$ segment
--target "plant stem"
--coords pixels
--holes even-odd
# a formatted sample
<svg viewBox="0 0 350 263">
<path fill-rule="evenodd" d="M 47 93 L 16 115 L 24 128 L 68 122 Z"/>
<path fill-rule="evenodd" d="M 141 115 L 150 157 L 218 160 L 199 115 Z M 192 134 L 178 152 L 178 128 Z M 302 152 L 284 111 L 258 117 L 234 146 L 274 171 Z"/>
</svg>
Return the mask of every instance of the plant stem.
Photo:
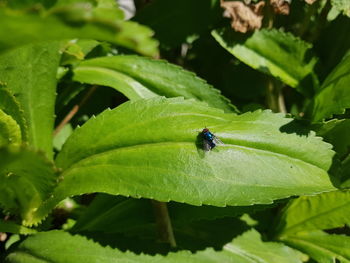
<svg viewBox="0 0 350 263">
<path fill-rule="evenodd" d="M 286 109 L 284 97 L 282 92 L 282 88 L 280 88 L 278 94 L 279 92 L 278 97 L 278 106 L 279 112 L 281 112 L 285 114 L 287 113 L 287 110 Z"/>
<path fill-rule="evenodd" d="M 167 207 L 167 204 L 164 202 L 160 202 L 152 199 L 152 203 L 157 225 L 158 233 L 159 237 L 162 242 L 169 243 L 172 248 L 176 247 L 176 242 L 173 231 L 172 226 Z"/>
<path fill-rule="evenodd" d="M 286 114 L 287 112 L 285 104 L 284 97 L 282 91 L 282 87 L 281 83 L 270 78 L 268 81 L 267 88 L 267 104 L 270 109 L 274 112 L 281 112 Z"/>
<path fill-rule="evenodd" d="M 54 136 L 59 133 L 64 126 L 71 120 L 82 106 L 83 106 L 93 93 L 96 90 L 97 86 L 94 86 L 89 89 L 89 90 L 84 96 L 80 102 L 79 104 L 74 105 L 70 112 L 69 112 L 56 128 L 54 131 Z"/>
</svg>

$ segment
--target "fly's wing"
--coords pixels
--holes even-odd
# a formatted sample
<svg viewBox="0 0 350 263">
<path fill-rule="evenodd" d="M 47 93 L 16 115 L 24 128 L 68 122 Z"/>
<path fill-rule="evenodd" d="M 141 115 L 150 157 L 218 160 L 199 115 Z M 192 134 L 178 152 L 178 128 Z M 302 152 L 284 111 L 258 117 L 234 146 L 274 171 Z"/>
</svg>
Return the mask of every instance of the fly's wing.
<svg viewBox="0 0 350 263">
<path fill-rule="evenodd" d="M 210 151 L 212 148 L 209 142 L 210 141 L 204 140 L 203 141 L 203 149 L 206 151 Z"/>
<path fill-rule="evenodd" d="M 215 144 L 220 145 L 224 145 L 224 143 L 218 138 L 214 135 L 213 140 Z"/>
</svg>

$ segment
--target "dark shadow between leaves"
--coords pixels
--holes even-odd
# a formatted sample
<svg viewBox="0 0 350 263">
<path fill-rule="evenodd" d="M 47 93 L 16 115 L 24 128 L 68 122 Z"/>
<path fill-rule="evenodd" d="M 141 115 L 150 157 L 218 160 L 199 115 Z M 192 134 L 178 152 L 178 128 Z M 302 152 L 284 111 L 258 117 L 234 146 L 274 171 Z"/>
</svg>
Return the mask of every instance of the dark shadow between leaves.
<svg viewBox="0 0 350 263">
<path fill-rule="evenodd" d="M 129 251 L 134 252 L 132 253 L 139 254 L 143 253 L 145 254 L 154 255 L 158 254 L 165 255 L 174 250 L 172 250 L 169 244 L 158 242 L 156 240 L 147 238 L 141 238 L 133 236 L 128 236 L 124 234 L 120 233 L 111 233 L 95 232 L 91 232 L 83 231 L 85 232 L 73 233 L 78 234 L 84 236 L 89 239 L 90 239 L 94 242 L 98 243 L 104 247 L 108 246 L 114 249 L 117 249 L 124 252 Z"/>
<path fill-rule="evenodd" d="M 86 231 L 77 233 L 78 232 L 73 233 L 81 235 L 98 243 L 102 246 L 108 246 L 124 251 L 130 251 L 137 254 L 146 254 L 153 255 L 158 254 L 165 255 L 171 252 L 184 250 L 188 250 L 193 253 L 204 250 L 208 248 L 212 248 L 216 250 L 222 250 L 223 246 L 231 241 L 236 237 L 242 234 L 250 228 L 246 223 L 236 218 L 220 218 L 222 219 L 208 220 L 203 220 L 181 225 L 174 224 L 173 227 L 175 237 L 177 244 L 177 248 L 171 248 L 169 244 L 161 242 L 155 239 L 135 236 L 130 236 L 120 233 L 113 233 L 91 232 Z M 156 231 L 155 226 L 153 231 Z"/>
<path fill-rule="evenodd" d="M 82 235 L 98 243 L 103 246 L 108 246 L 124 251 L 131 251 L 137 254 L 143 253 L 152 255 L 157 254 L 166 254 L 172 251 L 185 250 L 189 250 L 193 252 L 203 250 L 210 247 L 220 251 L 224 245 L 232 241 L 232 239 L 246 231 L 249 227 L 246 223 L 237 218 L 240 214 L 251 211 L 252 207 L 241 207 L 236 210 L 235 207 L 222 207 L 224 208 L 206 206 L 202 207 L 193 206 L 172 202 L 168 203 L 169 211 L 175 238 L 177 243 L 177 249 L 171 248 L 169 244 L 162 242 L 158 240 L 156 222 L 150 200 L 146 199 L 140 199 L 124 198 L 124 201 L 117 196 L 100 194 L 94 204 L 94 201 L 80 220 L 84 227 L 74 227 L 69 231 L 73 234 L 77 234 Z M 97 213 L 110 215 L 103 220 L 101 218 L 99 224 L 95 223 L 89 224 L 90 221 L 95 219 Z M 192 218 L 197 213 L 204 213 L 204 217 Z M 135 216 L 144 218 L 142 221 L 134 218 Z M 262 209 L 269 207 L 262 205 L 257 208 Z M 207 213 L 214 214 L 208 219 Z M 131 206 L 128 210 L 126 205 Z M 120 207 L 120 209 L 113 209 L 116 207 Z"/>
<path fill-rule="evenodd" d="M 301 119 L 290 119 L 292 120 L 288 123 L 280 127 L 280 132 L 290 134 L 296 134 L 300 136 L 309 136 L 311 129 L 311 127 L 308 121 Z"/>
<path fill-rule="evenodd" d="M 218 31 L 220 35 L 222 35 L 225 40 L 225 41 L 228 46 L 232 46 L 238 44 L 243 45 L 253 34 L 253 32 L 242 33 L 232 30 L 231 27 L 226 27 L 219 30 Z"/>
<path fill-rule="evenodd" d="M 300 81 L 299 82 L 297 89 L 299 91 L 308 98 L 312 98 L 315 95 L 317 86 L 318 85 L 314 75 L 310 74 L 308 74 Z"/>
<path fill-rule="evenodd" d="M 332 164 L 328 172 L 330 176 L 330 179 L 334 187 L 339 188 L 341 188 L 341 185 L 343 181 L 341 177 L 341 162 L 339 159 L 337 154 L 333 155 Z"/>
</svg>

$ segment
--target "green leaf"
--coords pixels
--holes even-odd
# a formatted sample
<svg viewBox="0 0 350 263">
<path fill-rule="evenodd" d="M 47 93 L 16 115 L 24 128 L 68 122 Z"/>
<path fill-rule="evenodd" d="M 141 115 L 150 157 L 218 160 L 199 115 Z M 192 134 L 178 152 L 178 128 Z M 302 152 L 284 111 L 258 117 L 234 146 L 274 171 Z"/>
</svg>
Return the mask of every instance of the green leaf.
<svg viewBox="0 0 350 263">
<path fill-rule="evenodd" d="M 343 191 L 336 191 L 308 197 L 304 196 L 290 202 L 290 204 L 286 207 L 282 213 L 279 226 L 277 229 L 279 236 L 285 236 L 300 232 L 301 231 L 318 230 L 329 229 L 343 226 L 350 221 L 350 190 L 345 190 Z"/>
<path fill-rule="evenodd" d="M 19 126 L 15 120 L 10 116 L 5 113 L 1 110 L 0 111 L 0 146 L 4 146 L 8 144 L 21 144 L 22 140 L 21 135 L 21 131 Z"/>
<path fill-rule="evenodd" d="M 228 251 L 234 254 L 238 254 L 241 259 L 247 260 L 245 262 L 301 262 L 297 253 L 290 248 L 284 245 L 279 243 L 269 242 L 262 242 L 260 234 L 254 230 L 250 230 L 239 237 L 235 239 L 230 243 L 224 246 L 224 250 Z M 233 260 L 232 262 L 238 262 Z"/>
<path fill-rule="evenodd" d="M 342 180 L 341 188 L 350 188 L 350 154 L 342 161 L 341 166 L 340 177 Z"/>
<path fill-rule="evenodd" d="M 31 214 L 38 208 L 42 201 L 47 199 L 55 186 L 56 186 L 57 176 L 52 164 L 42 155 L 25 148 L 16 148 L 13 147 L 9 148 L 0 148 L 0 204 L 7 210 L 13 213 L 21 215 L 24 225 L 28 221 L 32 221 Z"/>
<path fill-rule="evenodd" d="M 38 212 L 37 218 L 41 218 L 59 201 L 69 196 L 93 192 L 104 192 L 108 194 L 150 198 L 165 202 L 171 200 L 196 205 L 207 204 L 216 206 L 261 204 L 270 203 L 274 200 L 294 195 L 313 194 L 334 189 L 327 172 L 331 164 L 334 152 L 330 150 L 330 146 L 312 133 L 302 136 L 293 134 L 293 119 L 283 118 L 282 114 L 274 114 L 269 111 L 248 113 L 242 115 L 226 114 L 219 110 L 193 100 L 156 98 L 125 103 L 113 110 L 107 110 L 96 118 L 92 118 L 70 136 L 56 159 L 57 166 L 64 169 L 63 175 L 65 179 L 60 183 L 53 196 Z M 200 133 L 204 127 L 209 127 L 225 144 L 216 148 L 210 152 L 203 152 Z"/>
<path fill-rule="evenodd" d="M 167 61 L 153 60 L 148 58 L 136 56 L 116 56 L 112 57 L 105 57 L 82 61 L 78 67 L 74 69 L 74 80 L 91 84 L 96 84 L 113 87 L 130 99 L 148 98 L 160 95 L 171 97 L 182 96 L 186 98 L 194 98 L 198 100 L 207 102 L 210 105 L 229 112 L 236 110 L 229 102 L 229 100 L 220 95 L 220 92 L 192 73 L 184 70 L 180 67 L 166 62 Z"/>
<path fill-rule="evenodd" d="M 49 158 L 52 158 L 52 137 L 54 122 L 54 111 L 56 92 L 56 76 L 60 55 L 58 51 L 58 43 L 41 43 L 43 44 L 31 45 L 17 49 L 0 56 L 0 81 L 7 82 L 7 87 L 16 97 L 23 111 L 28 129 L 28 133 L 29 145 L 37 149 L 43 150 Z"/>
<path fill-rule="evenodd" d="M 87 54 L 91 52 L 94 48 L 101 44 L 100 43 L 100 42 L 95 40 L 87 39 L 76 39 L 68 41 L 65 45 L 64 50 L 61 61 L 61 65 L 73 64 L 78 62 L 84 59 Z"/>
<path fill-rule="evenodd" d="M 252 36 L 246 37 L 246 36 L 235 32 L 230 28 L 218 30 L 212 31 L 212 34 L 219 44 L 240 60 L 251 67 L 262 72 L 273 76 L 292 87 L 296 88 L 300 91 L 306 94 L 312 94 L 311 86 L 318 84 L 313 70 L 314 66 L 317 60 L 316 58 L 308 54 L 312 46 L 308 43 L 302 41 L 291 34 L 276 30 L 271 30 L 263 29 L 259 31 L 255 31 Z"/>
<path fill-rule="evenodd" d="M 321 128 L 317 131 L 317 135 L 318 135 L 324 138 L 324 140 L 330 143 L 334 146 L 334 150 L 338 153 L 340 158 L 344 158 L 349 152 L 350 146 L 350 132 L 349 134 L 350 126 L 350 119 L 343 119 L 339 120 L 337 119 L 333 119 L 323 124 Z"/>
<path fill-rule="evenodd" d="M 96 0 L 97 4 L 95 9 L 94 10 L 94 15 L 101 18 L 102 19 L 107 19 L 113 21 L 118 20 L 122 20 L 126 17 L 124 17 L 124 13 L 122 9 L 120 9 L 116 1 L 112 0 Z"/>
<path fill-rule="evenodd" d="M 111 226 L 107 232 L 111 233 L 125 232 L 127 233 L 133 228 L 137 228 L 142 225 L 154 223 L 154 217 L 151 205 L 151 201 L 146 199 L 129 199 L 119 196 L 114 196 L 101 193 L 97 195 L 89 206 L 78 219 L 72 230 L 73 232 L 91 231 L 89 232 L 97 231 L 106 232 L 105 230 L 107 225 Z"/>
<path fill-rule="evenodd" d="M 350 16 L 350 2 L 347 0 L 331 0 L 332 6 L 334 6 L 338 11 L 343 13 L 343 14 L 348 16 L 349 18 Z"/>
<path fill-rule="evenodd" d="M 4 111 L 4 112 L 12 117 L 20 127 L 21 129 L 21 136 L 23 141 L 27 141 L 28 140 L 27 127 L 26 122 L 24 117 L 24 113 L 20 106 L 18 101 L 17 100 L 11 93 L 7 88 L 0 88 L 0 109 Z"/>
<path fill-rule="evenodd" d="M 34 229 L 31 229 L 17 224 L 11 221 L 7 221 L 0 219 L 0 232 L 4 232 L 16 234 L 24 234 L 22 235 L 32 234 L 38 232 Z"/>
<path fill-rule="evenodd" d="M 202 0 L 200 3 L 195 0 L 179 0 L 175 1 L 169 0 L 156 0 L 158 1 L 153 1 L 138 11 L 133 19 L 138 22 L 150 26 L 155 32 L 155 36 L 161 43 L 167 47 L 177 47 L 186 42 L 186 38 L 200 35 L 218 22 L 222 17 L 222 10 L 220 7 L 218 0 Z"/>
<path fill-rule="evenodd" d="M 35 263 L 40 262 L 61 263 L 70 263 L 83 262 L 87 263 L 98 262 L 128 262 L 132 263 L 147 262 L 156 262 L 173 263 L 177 262 L 200 263 L 217 263 L 226 262 L 249 263 L 253 262 L 268 263 L 274 262 L 285 263 L 300 263 L 301 261 L 295 251 L 288 247 L 281 244 L 269 242 L 262 242 L 259 234 L 255 231 L 250 231 L 235 239 L 230 243 L 224 246 L 222 251 L 215 251 L 211 248 L 192 254 L 187 251 L 182 251 L 175 253 L 169 253 L 167 256 L 157 255 L 152 256 L 143 254 L 137 255 L 130 252 L 123 252 L 107 247 L 103 247 L 99 244 L 78 235 L 73 236 L 67 233 L 60 231 L 51 231 L 30 236 L 15 249 L 15 251 L 8 255 L 5 262 L 18 262 Z"/>
<path fill-rule="evenodd" d="M 315 231 L 313 232 L 303 232 L 296 235 L 291 236 L 287 236 L 283 241 L 287 244 L 308 254 L 315 260 L 320 263 L 333 263 L 331 262 L 350 263 L 350 237 L 342 235 L 333 235 L 325 233 L 321 231 Z"/>
<path fill-rule="evenodd" d="M 2 0 L 2 5 L 5 6 L 9 7 L 13 9 L 22 9 L 29 8 L 33 7 L 34 4 L 36 8 L 41 8 L 45 7 L 47 8 L 52 7 L 55 3 L 54 1 L 40 0 L 24 0 L 26 1 L 20 0 L 12 0 L 10 1 L 6 0 Z M 67 0 L 63 0 L 65 1 Z"/>
<path fill-rule="evenodd" d="M 64 126 L 63 127 L 61 131 L 60 129 L 60 132 L 56 134 L 53 140 L 53 145 L 56 150 L 60 151 L 64 143 L 71 134 L 73 132 L 73 128 L 72 127 L 69 123 Z"/>
<path fill-rule="evenodd" d="M 330 117 L 334 114 L 340 114 L 344 113 L 345 109 L 350 107 L 350 93 L 348 88 L 350 84 L 350 55 L 343 57 L 343 59 L 327 77 L 323 83 L 321 87 L 319 92 L 314 97 L 312 102 L 309 106 L 309 114 L 314 122 Z"/>
<path fill-rule="evenodd" d="M 86 4 L 91 5 L 84 8 L 93 7 L 94 7 L 93 12 L 94 15 L 101 18 L 106 18 L 109 20 L 123 20 L 124 18 L 124 13 L 118 6 L 117 2 L 112 0 L 58 0 L 54 3 L 54 7 L 59 7 L 76 4 L 78 5 L 83 3 Z"/>
<path fill-rule="evenodd" d="M 100 12 L 106 9 L 96 8 L 91 4 L 83 2 L 69 5 L 61 5 L 53 8 L 46 12 L 39 13 L 9 10 L 4 8 L 0 9 L 0 15 L 2 19 L 0 26 L 0 53 L 18 46 L 42 41 L 71 39 L 76 38 L 92 39 L 110 42 L 136 51 L 143 54 L 153 56 L 158 53 L 157 46 L 157 42 L 150 37 L 154 33 L 149 29 L 134 22 L 120 20 L 113 18 L 108 13 L 105 17 Z"/>
</svg>

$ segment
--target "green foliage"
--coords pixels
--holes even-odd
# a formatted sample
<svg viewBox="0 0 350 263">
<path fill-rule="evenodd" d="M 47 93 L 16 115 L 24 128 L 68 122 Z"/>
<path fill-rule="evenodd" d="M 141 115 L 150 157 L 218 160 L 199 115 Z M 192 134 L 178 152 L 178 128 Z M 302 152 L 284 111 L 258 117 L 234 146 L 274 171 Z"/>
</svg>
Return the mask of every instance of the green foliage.
<svg viewBox="0 0 350 263">
<path fill-rule="evenodd" d="M 72 134 L 73 130 L 72 126 L 70 124 L 66 124 L 58 134 L 56 134 L 53 140 L 53 146 L 56 150 L 60 151 L 61 150 L 64 143 L 71 134 Z"/>
<path fill-rule="evenodd" d="M 92 4 L 82 2 L 58 5 L 45 12 L 15 11 L 8 9 L 0 8 L 0 14 L 2 21 L 0 28 L 0 53 L 18 46 L 38 42 L 44 42 L 50 40 L 61 40 L 79 37 L 80 38 L 92 38 L 97 40 L 106 41 L 126 47 L 146 55 L 157 55 L 157 42 L 150 38 L 152 34 L 151 30 L 134 22 L 124 21 L 119 18 L 119 14 L 115 16 L 112 8 L 112 13 L 107 9 L 107 16 L 105 7 L 100 7 L 94 8 Z"/>
<path fill-rule="evenodd" d="M 296 263 L 301 261 L 293 250 L 281 244 L 266 242 L 262 242 L 259 234 L 255 231 L 250 231 L 241 236 L 224 246 L 223 251 L 216 251 L 209 249 L 193 254 L 186 252 L 169 253 L 167 256 L 158 255 L 154 256 L 146 255 L 137 255 L 130 252 L 122 252 L 108 247 L 104 247 L 92 241 L 77 235 L 73 236 L 67 233 L 60 231 L 53 231 L 42 233 L 29 237 L 26 241 L 22 242 L 16 250 L 7 257 L 5 262 L 26 262 L 30 263 L 43 262 L 62 262 L 66 263 L 75 262 L 95 262 L 99 261 L 108 262 L 169 262 L 206 262 L 210 263 L 219 262 L 240 262 L 245 263 L 252 262 L 252 260 L 264 263 L 275 262 L 287 263 L 291 262 Z M 74 248 L 79 246 L 79 254 Z M 45 250 L 41 249 L 46 246 Z"/>
<path fill-rule="evenodd" d="M 128 1 L 136 6 L 133 22 L 125 20 L 123 10 L 133 11 L 133 6 L 118 5 L 116 0 L 0 0 L 0 261 L 11 262 L 238 262 L 306 262 L 350 262 L 349 240 L 350 212 L 350 136 L 349 129 L 350 23 L 348 2 L 343 0 L 317 1 L 310 5 L 303 1 L 272 1 L 229 1 L 222 10 L 223 0 L 178 0 Z M 237 27 L 256 30 L 243 34 L 234 31 Z M 203 132 L 207 127 L 212 134 Z"/>
<path fill-rule="evenodd" d="M 43 155 L 24 148 L 12 147 L 0 148 L 0 205 L 8 211 L 21 215 L 24 224 L 32 221 L 31 215 L 40 205 L 43 201 L 49 197 L 50 193 L 55 186 L 57 181 L 57 176 L 53 166 Z"/>
<path fill-rule="evenodd" d="M 74 71 L 74 79 L 83 83 L 96 84 L 113 87 L 122 93 L 131 100 L 142 98 L 148 98 L 160 95 L 171 97 L 182 96 L 186 98 L 194 98 L 198 100 L 207 102 L 210 105 L 224 110 L 230 112 L 236 109 L 231 105 L 227 99 L 220 95 L 220 92 L 209 85 L 203 80 L 177 66 L 168 63 L 164 61 L 154 60 L 142 57 L 132 56 L 116 56 L 114 57 L 106 57 L 83 61 Z"/>
<path fill-rule="evenodd" d="M 350 154 L 342 161 L 340 174 L 343 182 L 341 186 L 341 187 L 345 188 L 349 188 L 350 186 Z"/>
<path fill-rule="evenodd" d="M 9 144 L 20 144 L 22 140 L 20 128 L 15 120 L 10 116 L 5 113 L 1 110 L 0 111 L 0 146 L 3 146 Z"/>
<path fill-rule="evenodd" d="M 17 234 L 22 234 L 24 235 L 37 233 L 37 231 L 33 229 L 28 228 L 21 225 L 19 225 L 11 221 L 0 220 L 0 230 L 1 232 L 5 232 Z"/>
<path fill-rule="evenodd" d="M 350 145 L 350 138 L 349 134 L 350 126 L 350 120 L 348 119 L 332 119 L 324 124 L 317 132 L 318 135 L 323 137 L 326 141 L 330 143 L 334 146 L 334 150 L 338 153 L 341 158 L 343 158 L 349 153 Z"/>
<path fill-rule="evenodd" d="M 305 137 L 279 132 L 282 127 L 293 121 L 268 112 L 256 112 L 238 116 L 222 113 L 205 105 L 180 99 L 156 99 L 127 103 L 111 111 L 107 111 L 89 121 L 70 136 L 56 160 L 58 166 L 64 169 L 64 180 L 54 195 L 57 201 L 67 196 L 90 192 L 94 190 L 108 193 L 146 197 L 161 200 L 173 200 L 192 204 L 233 205 L 245 205 L 257 203 L 268 203 L 277 198 L 287 197 L 300 190 L 300 194 L 309 194 L 333 189 L 327 173 L 333 153 L 328 146 L 312 135 Z M 204 153 L 200 145 L 196 145 L 196 139 L 204 126 L 210 127 L 226 144 L 212 153 Z M 264 143 L 256 139 L 256 133 L 260 133 L 260 140 L 263 135 L 262 131 L 267 135 Z M 266 167 L 267 160 L 274 160 L 275 164 L 273 168 Z M 266 171 L 258 178 L 253 177 L 257 171 L 262 169 Z M 128 182 L 130 177 L 135 178 L 131 187 Z M 179 188 L 175 193 L 172 189 L 175 185 Z M 150 191 L 151 187 L 156 187 L 158 191 Z M 279 169 L 284 170 L 283 180 Z M 92 136 L 97 133 L 100 135 L 99 139 Z M 280 141 L 289 141 L 282 146 Z M 237 177 L 241 183 L 236 184 Z M 254 162 L 253 167 L 248 159 Z M 181 148 L 181 155 L 177 154 Z M 319 145 L 314 149 L 315 143 Z M 89 180 L 83 179 L 89 176 Z"/>
<path fill-rule="evenodd" d="M 297 89 L 306 94 L 310 94 L 313 87 L 317 82 L 313 73 L 313 69 L 316 62 L 317 58 L 308 54 L 312 46 L 290 34 L 275 30 L 265 30 L 257 31 L 252 35 L 248 37 L 235 33 L 231 30 L 227 28 L 211 32 L 218 43 L 240 60 L 251 67 L 265 73 L 273 76 L 292 87 L 299 88 Z"/>
<path fill-rule="evenodd" d="M 56 73 L 59 61 L 60 55 L 58 51 L 58 43 L 43 43 L 41 44 L 31 45 L 16 49 L 0 56 L 0 80 L 6 83 L 8 88 L 15 96 L 20 105 L 19 107 L 23 110 L 23 113 L 28 130 L 28 141 L 30 146 L 45 151 L 48 157 L 52 158 L 52 132 L 54 124 L 54 110 L 56 82 Z M 21 118 L 18 108 L 17 113 L 13 115 L 19 119 Z M 21 124 L 22 130 L 25 128 L 22 120 Z"/>
<path fill-rule="evenodd" d="M 350 17 L 350 2 L 346 0 L 331 0 L 332 5 L 340 12 L 342 12 L 349 17 Z"/>
<path fill-rule="evenodd" d="M 345 112 L 345 109 L 350 107 L 350 95 L 348 89 L 350 82 L 350 55 L 346 55 L 343 59 L 332 72 L 328 75 L 326 79 L 323 83 L 319 91 L 315 96 L 310 107 L 312 108 L 311 113 L 312 117 L 314 121 L 319 121 L 325 118 L 330 117 L 334 114 L 341 114 Z"/>
<path fill-rule="evenodd" d="M 288 236 L 284 241 L 289 245 L 295 248 L 299 249 L 305 253 L 309 254 L 312 258 L 318 262 L 322 263 L 335 262 L 346 263 L 350 262 L 350 249 L 349 245 L 350 241 L 350 237 L 342 235 L 333 235 L 320 231 L 313 232 L 309 232 L 301 233 L 292 236 Z"/>
<path fill-rule="evenodd" d="M 282 213 L 280 220 L 279 231 L 279 235 L 283 236 L 304 231 L 329 229 L 344 226 L 345 224 L 350 222 L 350 190 L 345 190 L 343 191 L 335 191 L 314 196 L 306 197 L 300 197 L 289 204 Z"/>
<path fill-rule="evenodd" d="M 341 235 L 331 235 L 319 230 L 343 227 L 350 222 L 350 190 L 325 193 L 316 196 L 308 197 L 302 197 L 290 202 L 283 212 L 279 220 L 280 224 L 277 228 L 279 239 L 292 247 L 300 250 L 309 255 L 318 262 L 333 262 L 337 259 L 340 262 L 350 262 L 350 251 L 349 247 L 350 237 Z"/>
<path fill-rule="evenodd" d="M 150 198 L 162 201 L 172 200 L 197 205 L 206 204 L 219 206 L 232 205 L 245 205 L 271 203 L 275 199 L 282 198 L 297 194 L 311 194 L 334 189 L 327 172 L 330 166 L 333 153 L 328 145 L 312 134 L 302 137 L 295 134 L 282 133 L 279 129 L 293 130 L 292 120 L 270 112 L 261 112 L 249 113 L 239 116 L 225 113 L 192 100 L 156 98 L 125 103 L 114 110 L 107 110 L 96 118 L 93 118 L 71 135 L 56 159 L 57 166 L 64 170 L 62 174 L 64 179 L 55 190 L 50 201 L 45 204 L 33 217 L 34 223 L 45 215 L 61 200 L 69 196 L 92 192 L 105 192 L 110 194 Z M 209 153 L 205 153 L 200 142 L 196 144 L 201 127 L 210 127 L 226 144 Z M 275 163 L 274 168 L 267 165 L 272 159 Z M 260 170 L 259 178 L 253 176 Z M 133 182 L 130 186 L 129 178 L 133 178 Z M 99 134 L 98 138 L 93 134 Z M 280 171 L 284 171 L 283 177 Z"/>
<path fill-rule="evenodd" d="M 20 127 L 21 131 L 21 136 L 23 141 L 27 141 L 27 127 L 26 122 L 24 117 L 24 113 L 20 106 L 18 101 L 17 100 L 9 90 L 5 88 L 0 88 L 0 109 L 5 113 L 11 116 L 14 120 Z"/>
</svg>

